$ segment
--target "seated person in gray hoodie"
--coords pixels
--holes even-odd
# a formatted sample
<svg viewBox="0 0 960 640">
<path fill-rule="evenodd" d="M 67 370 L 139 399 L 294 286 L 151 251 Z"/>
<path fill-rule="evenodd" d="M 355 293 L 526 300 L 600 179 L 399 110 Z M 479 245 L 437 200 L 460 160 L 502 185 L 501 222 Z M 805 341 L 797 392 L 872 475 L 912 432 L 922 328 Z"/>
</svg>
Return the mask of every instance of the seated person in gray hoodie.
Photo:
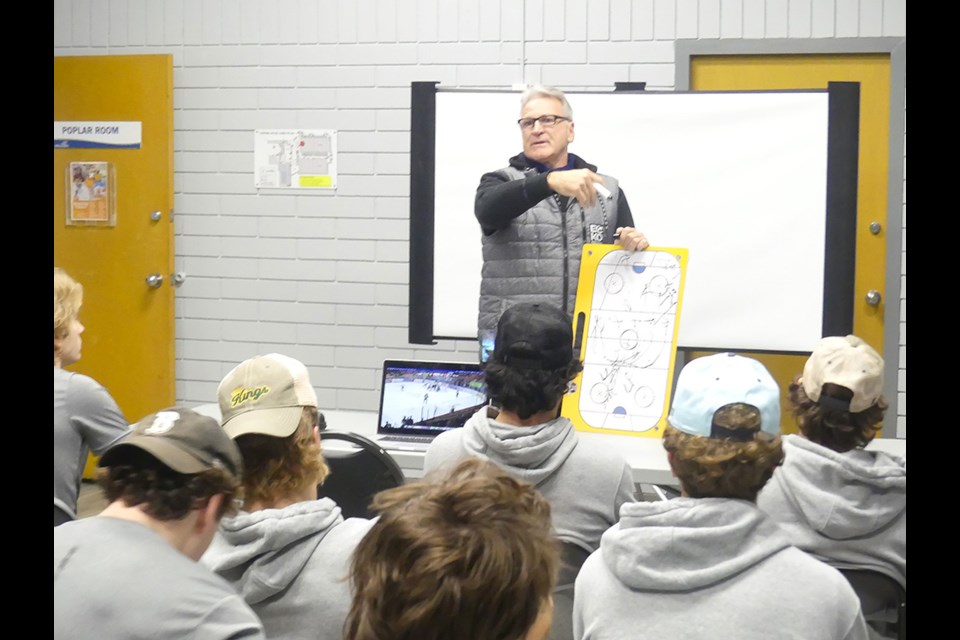
<svg viewBox="0 0 960 640">
<path fill-rule="evenodd" d="M 494 351 L 485 368 L 485 378 L 489 395 L 499 406 L 499 410 L 485 407 L 471 417 L 463 428 L 444 432 L 433 441 L 426 452 L 424 468 L 427 472 L 471 455 L 491 460 L 519 479 L 530 482 L 550 501 L 556 533 L 561 540 L 574 543 L 591 552 L 598 547 L 601 534 L 618 520 L 621 506 L 636 500 L 631 467 L 620 454 L 599 442 L 581 440 L 570 420 L 559 416 L 560 405 L 569 383 L 583 367 L 573 353 L 571 321 L 556 307 L 546 304 L 521 303 L 508 308 L 499 319 Z"/>
<path fill-rule="evenodd" d="M 237 442 L 244 464 L 244 503 L 239 515 L 222 520 L 217 535 L 200 561 L 232 584 L 260 618 L 268 638 L 312 638 L 339 640 L 350 604 L 348 566 L 354 548 L 370 527 L 370 520 L 353 518 L 344 520 L 337 504 L 328 498 L 317 499 L 317 488 L 329 472 L 321 452 L 317 399 L 306 368 L 300 361 L 275 353 L 248 359 L 228 373 L 217 389 L 224 431 Z"/>
<path fill-rule="evenodd" d="M 492 463 L 471 457 L 465 459 L 445 474 L 434 474 L 423 480 L 382 492 L 374 498 L 373 509 L 381 515 L 357 549 L 350 569 L 355 595 L 345 630 L 344 640 L 546 640 L 551 627 L 552 597 L 559 566 L 558 545 L 552 531 L 549 502 L 530 485 L 517 480 Z"/>
<path fill-rule="evenodd" d="M 859 337 L 852 336 L 823 338 L 805 364 L 803 372 L 789 387 L 789 398 L 801 434 L 784 436 L 785 461 L 759 495 L 757 506 L 780 524 L 793 544 L 838 568 L 868 569 L 884 573 L 906 587 L 906 460 L 880 451 L 867 451 L 863 448 L 879 433 L 888 404 L 882 395 L 884 364 L 880 355 Z"/>
<path fill-rule="evenodd" d="M 670 465 L 680 484 L 682 496 L 668 501 L 631 503 L 622 509 L 620 522 L 603 534 L 599 551 L 587 558 L 575 582 L 573 625 L 575 639 L 651 638 L 766 640 L 773 638 L 802 638 L 811 640 L 860 639 L 868 637 L 858 598 L 845 578 L 835 569 L 792 546 L 780 528 L 755 506 L 756 495 L 782 461 L 779 387 L 760 362 L 727 352 L 691 360 L 680 372 L 663 441 Z"/>
<path fill-rule="evenodd" d="M 241 489 L 242 459 L 236 446 L 214 419 L 185 408 L 172 407 L 144 417 L 124 438 L 108 448 L 99 461 L 98 481 L 108 505 L 99 515 L 68 522 L 54 529 L 54 639 L 134 640 L 187 638 L 210 640 L 262 640 L 266 637 L 257 616 L 228 583 L 197 563 L 214 536 L 221 518 L 235 511 L 235 499 Z"/>
</svg>

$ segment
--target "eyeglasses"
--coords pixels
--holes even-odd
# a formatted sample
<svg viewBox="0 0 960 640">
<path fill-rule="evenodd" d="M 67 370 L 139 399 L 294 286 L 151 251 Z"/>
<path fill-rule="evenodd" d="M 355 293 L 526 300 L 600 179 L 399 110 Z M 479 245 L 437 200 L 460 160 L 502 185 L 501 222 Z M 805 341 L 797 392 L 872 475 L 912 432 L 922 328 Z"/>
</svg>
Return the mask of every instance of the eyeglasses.
<svg viewBox="0 0 960 640">
<path fill-rule="evenodd" d="M 551 127 L 560 121 L 571 121 L 571 119 L 566 117 L 555 115 L 543 115 L 536 118 L 523 118 L 518 120 L 518 124 L 522 130 L 532 130 L 538 121 L 542 127 Z"/>
</svg>

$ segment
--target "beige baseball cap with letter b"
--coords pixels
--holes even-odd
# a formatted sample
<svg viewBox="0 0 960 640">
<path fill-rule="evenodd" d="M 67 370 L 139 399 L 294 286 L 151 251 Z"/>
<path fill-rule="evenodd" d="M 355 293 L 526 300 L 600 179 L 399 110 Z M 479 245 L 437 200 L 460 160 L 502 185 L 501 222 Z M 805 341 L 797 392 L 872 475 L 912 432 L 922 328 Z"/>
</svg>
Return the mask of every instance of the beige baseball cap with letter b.
<svg viewBox="0 0 960 640">
<path fill-rule="evenodd" d="M 241 363 L 226 375 L 219 385 L 218 394 L 222 427 L 232 439 L 244 434 L 254 433 L 277 437 L 288 437 L 295 431 L 300 421 L 303 407 L 317 407 L 317 399 L 305 365 L 296 359 L 277 353 L 272 353 L 251 358 Z"/>
</svg>

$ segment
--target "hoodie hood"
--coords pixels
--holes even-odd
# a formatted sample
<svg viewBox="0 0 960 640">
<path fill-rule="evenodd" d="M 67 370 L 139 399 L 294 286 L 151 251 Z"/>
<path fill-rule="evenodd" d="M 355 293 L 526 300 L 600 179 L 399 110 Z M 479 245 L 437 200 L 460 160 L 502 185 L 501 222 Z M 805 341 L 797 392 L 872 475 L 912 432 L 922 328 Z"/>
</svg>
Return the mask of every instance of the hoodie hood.
<svg viewBox="0 0 960 640">
<path fill-rule="evenodd" d="M 794 434 L 783 438 L 785 461 L 771 479 L 811 529 L 831 539 L 840 540 L 867 536 L 886 526 L 904 512 L 906 507 L 906 462 L 901 458 L 882 452 L 857 449 L 844 453 L 838 453 Z"/>
<path fill-rule="evenodd" d="M 624 584 L 633 589 L 661 592 L 675 592 L 701 589 L 725 580 L 756 565 L 772 555 L 791 546 L 775 524 L 770 521 L 751 503 L 743 500 L 714 498 L 677 498 L 663 502 L 642 502 L 626 504 L 621 508 L 620 521 L 603 534 L 600 549 L 603 560 L 613 574 Z"/>
<path fill-rule="evenodd" d="M 577 446 L 577 435 L 569 419 L 561 417 L 535 426 L 516 426 L 499 423 L 495 420 L 496 410 L 479 410 L 466 423 L 463 433 L 463 446 L 469 454 L 484 458 L 492 458 L 507 471 L 519 479 L 538 485 L 555 473 Z"/>
<path fill-rule="evenodd" d="M 204 564 L 230 582 L 249 605 L 254 605 L 286 589 L 297 577 L 321 541 L 333 527 L 343 521 L 340 507 L 330 499 L 324 498 L 316 501 L 302 502 L 280 509 L 267 509 L 251 513 L 242 512 L 235 517 L 222 520 L 215 538 L 202 558 Z"/>
</svg>

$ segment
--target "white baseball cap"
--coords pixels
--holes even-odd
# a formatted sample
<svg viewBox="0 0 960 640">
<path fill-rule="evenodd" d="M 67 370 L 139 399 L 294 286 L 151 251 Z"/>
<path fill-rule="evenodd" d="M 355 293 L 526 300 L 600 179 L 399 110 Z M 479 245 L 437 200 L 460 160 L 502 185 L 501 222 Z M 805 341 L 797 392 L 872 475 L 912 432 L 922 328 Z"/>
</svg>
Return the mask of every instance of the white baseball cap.
<svg viewBox="0 0 960 640">
<path fill-rule="evenodd" d="M 882 394 L 884 367 L 884 360 L 872 347 L 857 336 L 849 335 L 843 337 L 838 336 L 822 338 L 805 364 L 802 379 L 802 385 L 808 397 L 816 402 L 820 402 L 821 394 L 824 385 L 830 383 L 844 387 L 852 392 L 853 396 L 849 403 L 849 412 L 858 413 L 876 404 Z"/>
<path fill-rule="evenodd" d="M 705 437 L 738 439 L 737 435 L 731 434 L 729 430 L 715 427 L 714 416 L 719 409 L 731 404 L 746 404 L 756 408 L 761 416 L 761 431 L 773 436 L 780 435 L 780 388 L 769 372 L 759 361 L 732 353 L 721 353 L 695 359 L 687 363 L 681 371 L 678 379 L 668 420 L 673 427 L 687 434 Z M 744 438 L 752 437 L 751 432 L 744 431 Z"/>
</svg>

